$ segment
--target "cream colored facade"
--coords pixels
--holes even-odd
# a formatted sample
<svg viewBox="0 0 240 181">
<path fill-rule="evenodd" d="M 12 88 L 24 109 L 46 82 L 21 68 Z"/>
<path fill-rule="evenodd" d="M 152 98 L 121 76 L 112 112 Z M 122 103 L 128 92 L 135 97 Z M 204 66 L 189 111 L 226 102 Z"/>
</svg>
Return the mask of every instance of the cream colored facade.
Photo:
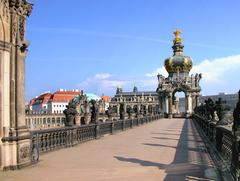
<svg viewBox="0 0 240 181">
<path fill-rule="evenodd" d="M 25 94 L 24 96 L 25 88 L 25 59 L 27 52 L 27 48 L 28 44 L 25 38 L 26 17 L 30 15 L 32 7 L 26 0 L 17 1 L 13 0 L 0 0 L 0 169 L 4 170 L 7 169 L 16 169 L 26 165 L 30 164 L 30 155 L 31 150 L 30 141 L 30 135 L 25 123 Z"/>
</svg>

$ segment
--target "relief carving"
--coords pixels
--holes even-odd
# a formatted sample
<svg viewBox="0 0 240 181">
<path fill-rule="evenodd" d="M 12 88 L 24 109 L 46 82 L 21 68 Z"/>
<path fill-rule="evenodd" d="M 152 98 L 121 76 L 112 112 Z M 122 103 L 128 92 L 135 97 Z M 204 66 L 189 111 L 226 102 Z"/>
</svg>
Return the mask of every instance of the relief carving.
<svg viewBox="0 0 240 181">
<path fill-rule="evenodd" d="M 19 20 L 19 32 L 20 40 L 23 41 L 24 41 L 25 29 L 25 19 L 22 17 L 20 17 Z"/>
<path fill-rule="evenodd" d="M 19 151 L 19 155 L 20 159 L 23 159 L 21 160 L 28 158 L 30 154 L 30 149 L 29 145 L 24 145 L 20 147 Z"/>
<path fill-rule="evenodd" d="M 9 7 L 8 0 L 0 0 L 1 7 L 0 11 L 0 15 L 4 16 L 2 17 L 6 19 L 7 22 L 9 19 Z"/>
</svg>

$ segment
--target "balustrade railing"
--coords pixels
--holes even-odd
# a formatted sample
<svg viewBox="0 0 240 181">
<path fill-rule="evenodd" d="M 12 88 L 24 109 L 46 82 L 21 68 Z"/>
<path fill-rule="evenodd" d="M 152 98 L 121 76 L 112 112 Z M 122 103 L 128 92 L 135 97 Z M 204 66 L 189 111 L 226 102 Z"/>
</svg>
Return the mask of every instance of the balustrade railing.
<svg viewBox="0 0 240 181">
<path fill-rule="evenodd" d="M 114 132 L 123 130 L 137 126 L 144 123 L 153 121 L 161 118 L 161 115 L 155 115 L 153 116 L 149 116 L 142 118 L 129 119 L 103 123 L 97 124 L 93 124 L 80 126 L 68 127 L 59 128 L 55 128 L 40 130 L 35 130 L 31 131 L 32 149 L 35 150 L 37 149 L 40 153 L 54 150 L 66 147 L 70 147 L 83 142 L 91 140 L 96 139 L 106 134 L 113 134 Z M 38 155 L 34 155 L 35 158 L 38 158 Z"/>
<path fill-rule="evenodd" d="M 205 136 L 207 136 L 213 145 L 217 150 L 220 154 L 223 160 L 225 165 L 227 168 L 228 169 L 232 171 L 233 177 L 235 174 L 236 170 L 232 170 L 232 158 L 233 154 L 232 153 L 234 137 L 231 128 L 227 126 L 219 126 L 214 122 L 207 121 L 207 120 L 203 118 L 198 115 L 194 114 L 192 117 L 193 119 L 199 126 L 205 134 Z"/>
</svg>

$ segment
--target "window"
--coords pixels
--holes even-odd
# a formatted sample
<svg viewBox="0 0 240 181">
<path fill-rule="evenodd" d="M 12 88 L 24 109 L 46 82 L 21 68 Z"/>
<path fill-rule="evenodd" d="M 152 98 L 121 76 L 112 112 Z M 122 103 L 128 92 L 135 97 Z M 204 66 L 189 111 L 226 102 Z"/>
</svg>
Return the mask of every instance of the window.
<svg viewBox="0 0 240 181">
<path fill-rule="evenodd" d="M 43 124 L 46 124 L 46 118 L 43 118 Z"/>
<path fill-rule="evenodd" d="M 60 123 L 60 119 L 61 118 L 57 117 L 57 123 Z"/>
</svg>

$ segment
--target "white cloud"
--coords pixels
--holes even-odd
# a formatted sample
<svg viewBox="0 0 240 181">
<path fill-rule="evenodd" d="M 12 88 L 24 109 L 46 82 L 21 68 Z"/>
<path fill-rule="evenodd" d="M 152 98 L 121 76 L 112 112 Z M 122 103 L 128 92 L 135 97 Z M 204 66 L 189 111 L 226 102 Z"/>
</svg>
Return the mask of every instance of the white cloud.
<svg viewBox="0 0 240 181">
<path fill-rule="evenodd" d="M 86 91 L 94 92 L 98 92 L 100 94 L 105 93 L 114 92 L 117 86 L 124 86 L 128 84 L 129 84 L 129 82 L 128 80 L 120 79 L 115 76 L 108 73 L 98 73 L 91 77 L 86 78 L 85 80 L 81 82 L 78 86 Z"/>
<path fill-rule="evenodd" d="M 96 74 L 95 77 L 97 79 L 102 79 L 103 80 L 108 78 L 111 77 L 111 74 L 107 73 L 99 73 L 101 74 Z"/>
<path fill-rule="evenodd" d="M 238 69 L 240 69 L 240 55 L 236 55 L 234 56 L 229 56 L 227 57 L 219 58 L 212 60 L 205 60 L 195 66 L 193 66 L 193 68 L 191 71 L 191 73 L 202 73 L 203 75 L 203 80 L 207 81 L 205 82 L 217 83 L 223 81 L 224 81 L 224 76 L 226 76 L 230 73 L 228 72 L 234 71 Z"/>
<path fill-rule="evenodd" d="M 146 76 L 149 77 L 155 77 L 159 74 L 163 74 L 161 75 L 167 76 L 168 74 L 164 66 L 163 66 L 159 68 L 158 68 L 151 73 L 147 73 Z"/>
</svg>

